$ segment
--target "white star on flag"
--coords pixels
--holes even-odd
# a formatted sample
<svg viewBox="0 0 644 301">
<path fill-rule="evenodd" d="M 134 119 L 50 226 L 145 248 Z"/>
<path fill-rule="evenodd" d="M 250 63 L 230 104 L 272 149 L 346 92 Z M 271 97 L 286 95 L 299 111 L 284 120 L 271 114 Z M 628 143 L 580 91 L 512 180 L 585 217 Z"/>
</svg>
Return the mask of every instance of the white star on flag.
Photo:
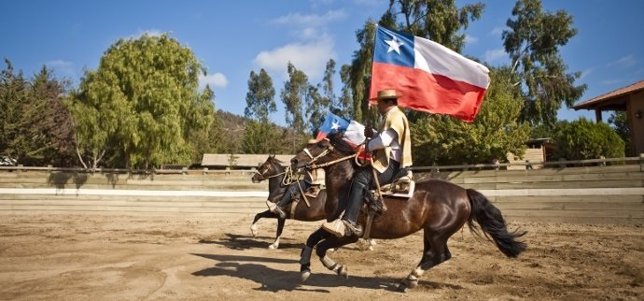
<svg viewBox="0 0 644 301">
<path fill-rule="evenodd" d="M 399 40 L 398 40 L 396 36 L 393 36 L 392 40 L 385 40 L 385 44 L 386 42 L 389 46 L 387 53 L 394 51 L 400 54 L 400 47 L 405 44 Z"/>
<path fill-rule="evenodd" d="M 334 120 L 331 127 L 332 130 L 336 130 L 340 128 L 340 125 L 338 121 Z"/>
</svg>

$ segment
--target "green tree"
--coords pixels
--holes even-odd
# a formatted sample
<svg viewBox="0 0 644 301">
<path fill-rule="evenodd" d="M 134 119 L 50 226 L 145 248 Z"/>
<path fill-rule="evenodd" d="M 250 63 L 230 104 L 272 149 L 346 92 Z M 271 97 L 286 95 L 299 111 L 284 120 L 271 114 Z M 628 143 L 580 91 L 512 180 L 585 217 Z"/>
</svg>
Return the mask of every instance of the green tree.
<svg viewBox="0 0 644 301">
<path fill-rule="evenodd" d="M 244 133 L 244 137 L 242 143 L 242 152 L 248 154 L 275 154 L 279 152 L 280 134 L 276 127 L 269 123 L 254 121 L 256 120 L 252 120 L 248 122 L 247 121 Z"/>
<path fill-rule="evenodd" d="M 623 157 L 625 148 L 624 142 L 619 136 L 608 124 L 600 122 L 594 123 L 584 118 L 572 122 L 562 121 L 558 122 L 555 126 L 554 137 L 556 148 L 553 159 L 581 160 L 588 159 L 596 159 L 601 157 L 612 158 Z"/>
<path fill-rule="evenodd" d="M 81 81 L 80 87 L 70 98 L 69 103 L 76 127 L 79 152 L 82 156 L 88 155 L 100 159 L 102 154 L 106 155 L 108 166 L 147 168 L 165 163 L 189 163 L 193 157 L 194 147 L 189 140 L 193 132 L 209 127 L 213 119 L 214 106 L 209 96 L 198 92 L 198 75 L 206 72 L 189 48 L 183 46 L 176 40 L 165 34 L 161 36 L 152 36 L 144 35 L 135 39 L 120 39 L 105 52 L 96 71 L 87 71 Z"/>
<path fill-rule="evenodd" d="M 61 96 L 66 90 L 66 82 L 54 78 L 50 70 L 44 67 L 29 81 L 24 78 L 21 72 L 16 73 L 10 61 L 5 59 L 6 67 L 0 74 L 0 155 L 5 155 L 18 160 L 19 163 L 27 165 L 41 165 L 50 164 L 58 166 L 69 166 L 73 157 L 71 141 L 72 131 L 69 114 L 62 104 Z"/>
<path fill-rule="evenodd" d="M 308 129 L 310 133 L 315 133 L 323 121 L 325 116 L 325 112 L 329 110 L 329 99 L 323 96 L 319 92 L 319 84 L 318 87 L 313 86 L 309 86 L 309 91 L 307 95 L 308 104 L 306 105 L 305 114 L 307 121 Z"/>
<path fill-rule="evenodd" d="M 346 83 L 341 87 L 341 95 L 336 100 L 332 106 L 332 112 L 337 115 L 345 118 L 346 119 L 354 119 L 353 108 L 353 93 L 350 86 L 351 80 L 351 65 L 342 65 L 340 72 L 340 78 L 342 83 Z"/>
<path fill-rule="evenodd" d="M 201 112 L 196 112 L 199 114 L 209 115 L 212 122 L 207 126 L 198 126 L 188 133 L 189 137 L 188 140 L 193 150 L 191 160 L 192 163 L 201 162 L 204 153 L 215 153 L 219 146 L 220 141 L 224 141 L 226 139 L 220 138 L 221 132 L 220 126 L 219 128 L 220 123 L 214 110 L 214 93 L 210 87 L 207 85 L 200 95 L 202 99 L 201 103 L 204 104 L 201 108 Z M 209 102 L 213 105 L 208 105 Z"/>
<path fill-rule="evenodd" d="M 2 70 L 0 77 L 0 148 L 1 154 L 18 160 L 19 163 L 23 163 L 23 159 L 29 151 L 26 141 L 26 135 L 22 131 L 28 130 L 32 121 L 29 117 L 35 114 L 28 104 L 29 92 L 29 83 L 23 76 L 22 72 L 15 73 L 12 63 L 7 59 L 5 59 L 6 68 Z"/>
<path fill-rule="evenodd" d="M 316 133 L 318 128 L 322 123 L 328 111 L 334 111 L 332 107 L 334 105 L 335 99 L 333 82 L 333 78 L 335 71 L 335 61 L 331 59 L 327 62 L 324 74 L 323 81 L 316 86 L 309 86 L 309 90 L 307 100 L 306 109 L 305 113 L 307 118 L 309 129 L 311 133 Z"/>
<path fill-rule="evenodd" d="M 622 111 L 615 111 L 608 119 L 608 124 L 612 125 L 615 131 L 620 137 L 624 141 L 626 153 L 627 156 L 636 156 L 635 151 L 631 143 L 631 131 L 629 126 L 626 112 Z"/>
<path fill-rule="evenodd" d="M 289 62 L 287 68 L 289 79 L 284 83 L 284 87 L 281 93 L 281 98 L 285 106 L 285 115 L 286 123 L 298 133 L 303 133 L 305 129 L 304 121 L 303 106 L 309 102 L 308 98 L 309 96 L 309 83 L 307 75 L 303 72 L 297 69 L 293 64 Z"/>
<path fill-rule="evenodd" d="M 570 108 L 586 89 L 586 85 L 574 85 L 574 81 L 580 78 L 581 72 L 567 73 L 567 67 L 559 53 L 559 49 L 566 44 L 578 32 L 573 26 L 573 17 L 562 10 L 552 13 L 543 11 L 541 0 L 519 0 L 515 5 L 512 12 L 513 19 L 509 19 L 506 24 L 510 29 L 503 32 L 503 37 L 505 49 L 512 59 L 514 67 L 520 76 L 518 83 L 521 85 L 526 103 L 522 113 L 522 119 L 530 122 L 535 125 L 542 123 L 552 125 L 556 120 L 558 111 L 562 103 Z"/>
<path fill-rule="evenodd" d="M 39 111 L 36 114 L 35 119 L 28 128 L 31 133 L 32 149 L 29 153 L 33 163 L 38 165 L 51 164 L 57 166 L 71 166 L 75 160 L 74 159 L 73 128 L 69 111 L 65 107 L 62 97 L 66 91 L 67 82 L 63 80 L 59 80 L 55 78 L 50 70 L 43 66 L 40 72 L 36 74 L 31 83 L 30 96 L 32 108 Z"/>
<path fill-rule="evenodd" d="M 275 93 L 272 80 L 269 74 L 262 68 L 258 74 L 253 71 L 251 71 L 248 82 L 248 91 L 246 95 L 246 100 L 245 117 L 254 119 L 268 124 L 270 114 L 276 112 L 276 104 L 274 99 Z"/>
<path fill-rule="evenodd" d="M 478 163 L 490 163 L 494 158 L 504 161 L 508 152 L 523 156 L 525 149 L 525 142 L 529 139 L 530 129 L 527 123 L 521 122 L 518 119 L 523 104 L 518 89 L 513 84 L 514 77 L 509 68 L 491 69 L 492 83 L 488 90 L 480 112 L 473 123 L 466 123 L 448 116 L 434 115 L 420 119 L 411 126 L 412 133 L 414 161 L 415 165 Z"/>
</svg>

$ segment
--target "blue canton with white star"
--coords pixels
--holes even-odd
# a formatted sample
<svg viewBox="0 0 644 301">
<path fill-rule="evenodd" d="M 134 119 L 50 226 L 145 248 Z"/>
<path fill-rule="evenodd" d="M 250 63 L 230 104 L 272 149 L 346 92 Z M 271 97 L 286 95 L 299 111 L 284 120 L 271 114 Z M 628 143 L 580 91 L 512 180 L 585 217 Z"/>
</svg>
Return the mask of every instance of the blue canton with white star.
<svg viewBox="0 0 644 301">
<path fill-rule="evenodd" d="M 386 29 L 381 26 L 378 26 L 376 34 L 374 52 L 374 62 L 390 64 L 413 68 L 415 59 L 414 52 L 414 37 L 410 35 L 393 31 Z"/>
</svg>

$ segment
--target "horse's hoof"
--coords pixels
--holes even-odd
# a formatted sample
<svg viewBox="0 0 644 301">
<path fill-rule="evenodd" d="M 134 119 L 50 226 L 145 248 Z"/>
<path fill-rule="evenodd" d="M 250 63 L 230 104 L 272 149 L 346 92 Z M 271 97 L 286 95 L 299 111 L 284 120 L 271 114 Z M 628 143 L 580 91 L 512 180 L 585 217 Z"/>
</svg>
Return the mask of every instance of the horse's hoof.
<svg viewBox="0 0 644 301">
<path fill-rule="evenodd" d="M 409 288 L 409 289 L 413 289 L 417 287 L 418 285 L 418 281 L 416 280 L 414 281 L 409 281 L 409 283 L 407 284 Z"/>
<path fill-rule="evenodd" d="M 302 272 L 301 273 L 301 282 L 304 282 L 310 277 L 311 273 L 310 271 L 304 271 Z"/>
<path fill-rule="evenodd" d="M 348 267 L 346 265 L 341 265 L 337 271 L 337 274 L 346 278 L 348 278 Z"/>
<path fill-rule="evenodd" d="M 408 289 L 407 285 L 406 285 L 402 283 L 401 283 L 397 286 L 397 290 L 403 293 L 405 293 L 409 290 Z"/>
<path fill-rule="evenodd" d="M 253 236 L 253 237 L 257 237 L 258 231 L 257 226 L 253 225 L 251 225 L 250 229 Z"/>
<path fill-rule="evenodd" d="M 401 292 L 407 292 L 409 289 L 413 289 L 417 287 L 418 285 L 418 280 L 413 280 L 405 279 L 399 283 L 398 288 Z"/>
<path fill-rule="evenodd" d="M 369 251 L 373 251 L 374 250 L 373 246 L 368 246 L 367 250 Z"/>
<path fill-rule="evenodd" d="M 268 248 L 273 250 L 278 248 L 278 245 L 276 244 L 270 244 Z"/>
</svg>

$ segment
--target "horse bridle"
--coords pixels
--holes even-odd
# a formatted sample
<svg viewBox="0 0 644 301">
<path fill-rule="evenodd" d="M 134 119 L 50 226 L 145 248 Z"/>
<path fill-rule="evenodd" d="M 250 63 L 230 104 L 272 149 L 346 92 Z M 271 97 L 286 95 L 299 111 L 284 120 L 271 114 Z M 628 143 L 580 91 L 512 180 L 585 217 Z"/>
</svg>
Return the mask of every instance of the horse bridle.
<svg viewBox="0 0 644 301">
<path fill-rule="evenodd" d="M 289 172 L 290 172 L 290 166 L 286 166 L 285 171 L 274 175 L 269 176 L 265 176 L 265 175 L 270 169 L 267 168 L 264 172 L 260 172 L 257 170 L 255 170 L 255 173 L 260 175 L 262 178 L 262 180 L 265 180 L 280 176 Z"/>
</svg>

